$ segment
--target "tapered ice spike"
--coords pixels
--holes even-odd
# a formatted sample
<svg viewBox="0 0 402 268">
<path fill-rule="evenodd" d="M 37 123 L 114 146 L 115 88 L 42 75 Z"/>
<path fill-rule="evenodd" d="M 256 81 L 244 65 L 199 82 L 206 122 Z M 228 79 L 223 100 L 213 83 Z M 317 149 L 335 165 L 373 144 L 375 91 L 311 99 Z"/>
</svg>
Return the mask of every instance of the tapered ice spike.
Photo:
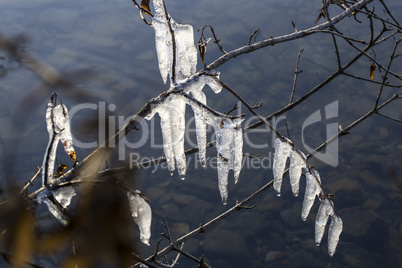
<svg viewBox="0 0 402 268">
<path fill-rule="evenodd" d="M 197 142 L 199 150 L 198 154 L 200 162 L 203 167 L 205 167 L 206 163 L 206 144 L 207 136 L 206 131 L 207 133 L 206 125 L 201 118 L 200 119 L 198 115 L 195 115 L 196 134 L 197 138 Z"/>
<path fill-rule="evenodd" d="M 329 216 L 332 216 L 334 213 L 332 206 L 331 201 L 325 198 L 321 201 L 319 209 L 317 213 L 316 219 L 315 222 L 315 242 L 317 246 L 319 246 L 321 242 Z"/>
<path fill-rule="evenodd" d="M 233 145 L 233 149 L 234 153 L 232 153 L 232 155 L 234 154 L 234 158 L 233 165 L 232 169 L 234 170 L 234 174 L 235 184 L 238 182 L 242 166 L 243 154 L 242 147 L 243 149 L 243 131 L 240 127 L 237 129 L 235 129 L 234 136 Z"/>
<path fill-rule="evenodd" d="M 299 190 L 299 184 L 302 171 L 303 167 L 305 170 L 306 166 L 306 158 L 304 154 L 300 151 L 294 148 L 291 151 L 290 156 L 290 160 L 289 175 L 291 187 L 293 193 L 295 197 L 298 196 Z"/>
<path fill-rule="evenodd" d="M 184 178 L 186 171 L 186 159 L 184 151 L 185 115 L 185 111 L 186 99 L 179 95 L 172 95 L 165 99 L 163 103 L 160 103 L 152 108 L 151 112 L 145 117 L 147 120 L 151 120 L 153 114 L 158 113 L 161 119 L 161 128 L 162 132 L 164 153 L 169 170 L 172 176 L 177 165 L 178 172 L 181 178 Z"/>
<path fill-rule="evenodd" d="M 329 227 L 328 236 L 328 252 L 331 257 L 333 256 L 336 250 L 340 235 L 343 229 L 343 224 L 342 220 L 339 216 L 335 215 L 331 215 L 331 222 Z"/>
<path fill-rule="evenodd" d="M 195 120 L 197 141 L 199 150 L 199 158 L 202 166 L 205 167 L 206 159 L 206 143 L 207 137 L 206 133 L 207 123 L 208 122 L 204 119 L 209 117 L 205 114 L 206 112 L 198 107 L 194 107 L 192 106 Z M 206 83 L 215 93 L 219 93 L 223 87 L 212 77 L 207 75 L 202 75 L 194 82 L 185 88 L 186 94 L 191 93 L 192 97 L 205 105 L 207 103 L 206 96 L 202 91 Z M 219 78 L 219 73 L 217 73 L 215 78 Z M 209 124 L 214 124 L 210 122 Z"/>
<path fill-rule="evenodd" d="M 320 191 L 320 187 L 318 185 L 317 179 L 320 180 L 319 175 L 319 173 L 315 170 L 311 169 L 311 174 L 310 172 L 306 172 L 306 187 L 305 194 L 303 202 L 301 217 L 303 221 L 305 221 L 312 207 L 316 196 L 319 192 Z"/>
<path fill-rule="evenodd" d="M 281 187 L 283 178 L 283 174 L 284 172 L 287 159 L 290 155 L 290 150 L 291 152 L 292 147 L 288 141 L 281 141 L 278 137 L 275 141 L 275 153 L 273 163 L 273 172 L 274 180 L 273 187 L 275 190 L 278 196 L 280 196 L 281 192 Z"/>
<path fill-rule="evenodd" d="M 218 153 L 218 187 L 222 198 L 222 202 L 225 206 L 227 204 L 228 192 L 227 188 L 228 184 L 228 179 L 229 167 L 227 161 L 226 161 L 221 157 L 220 157 Z"/>
<path fill-rule="evenodd" d="M 191 25 L 176 23 L 167 13 L 161 0 L 154 0 L 155 15 L 152 22 L 152 26 L 155 31 L 155 40 L 160 73 L 165 84 L 168 76 L 172 77 L 173 72 L 176 76 L 176 81 L 185 79 L 195 73 L 197 61 L 197 51 L 194 45 L 194 40 L 193 29 Z M 171 30 L 174 32 L 175 49 L 176 53 L 175 58 L 175 66 L 173 66 L 173 45 Z M 176 68 L 174 72 L 172 71 L 172 67 Z"/>
</svg>

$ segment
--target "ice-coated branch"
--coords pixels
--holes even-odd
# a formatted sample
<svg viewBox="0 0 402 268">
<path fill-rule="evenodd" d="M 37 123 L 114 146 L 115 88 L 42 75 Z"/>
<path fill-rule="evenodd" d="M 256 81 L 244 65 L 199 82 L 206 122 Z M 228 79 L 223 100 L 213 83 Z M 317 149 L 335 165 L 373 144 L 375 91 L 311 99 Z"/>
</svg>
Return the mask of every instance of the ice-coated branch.
<svg viewBox="0 0 402 268">
<path fill-rule="evenodd" d="M 47 188 L 53 185 L 55 181 L 54 174 L 54 168 L 56 157 L 56 153 L 58 142 L 61 141 L 65 151 L 76 164 L 76 154 L 73 147 L 68 110 L 59 97 L 54 92 L 51 96 L 46 113 L 46 118 L 47 128 L 49 135 L 49 142 L 44 156 L 42 168 L 42 185 Z M 74 190 L 71 186 L 69 187 L 52 189 L 49 194 L 42 192 L 37 199 L 38 203 L 44 203 L 48 206 L 49 210 L 61 223 L 65 225 L 68 223 L 69 219 L 67 208 L 71 201 L 71 198 L 76 195 Z M 60 104 L 56 104 L 58 100 L 60 100 Z"/>
</svg>

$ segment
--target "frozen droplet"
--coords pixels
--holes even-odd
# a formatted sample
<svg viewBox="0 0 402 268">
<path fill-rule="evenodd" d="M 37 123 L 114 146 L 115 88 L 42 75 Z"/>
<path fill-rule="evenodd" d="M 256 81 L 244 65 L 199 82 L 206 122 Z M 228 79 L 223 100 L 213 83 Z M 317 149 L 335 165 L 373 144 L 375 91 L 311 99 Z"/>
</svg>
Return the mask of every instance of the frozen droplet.
<svg viewBox="0 0 402 268">
<path fill-rule="evenodd" d="M 140 231 L 140 240 L 145 244 L 149 246 L 149 241 L 151 234 L 151 230 L 152 212 L 150 207 L 146 201 L 138 194 L 132 194 L 131 192 L 127 192 L 127 195 L 133 219 L 138 226 Z"/>
</svg>

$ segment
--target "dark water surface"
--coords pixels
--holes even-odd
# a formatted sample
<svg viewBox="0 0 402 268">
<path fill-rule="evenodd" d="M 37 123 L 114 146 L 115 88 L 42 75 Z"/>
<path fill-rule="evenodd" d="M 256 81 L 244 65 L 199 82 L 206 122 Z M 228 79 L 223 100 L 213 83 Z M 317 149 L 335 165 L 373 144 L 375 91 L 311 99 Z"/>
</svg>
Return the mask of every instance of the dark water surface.
<svg viewBox="0 0 402 268">
<path fill-rule="evenodd" d="M 40 165 L 48 140 L 45 122 L 45 109 L 51 92 L 56 91 L 70 110 L 75 106 L 77 111 L 72 120 L 73 136 L 85 146 L 77 147 L 77 155 L 82 160 L 92 149 L 89 143 L 99 141 L 98 124 L 108 117 L 113 131 L 118 124 L 137 112 L 144 103 L 169 88 L 162 81 L 158 70 L 153 29 L 143 23 L 130 0 L 113 0 L 60 1 L 52 0 L 22 1 L 2 0 L 0 4 L 0 31 L 6 38 L 23 34 L 27 38 L 26 51 L 52 68 L 71 83 L 67 86 L 52 86 L 43 82 L 29 67 L 29 63 L 21 66 L 3 53 L 1 59 L 0 94 L 1 186 L 3 190 L 15 182 L 21 185 L 32 176 Z M 316 202 L 306 222 L 302 222 L 300 217 L 303 194 L 296 198 L 291 195 L 288 179 L 284 179 L 283 194 L 278 198 L 271 188 L 250 204 L 257 208 L 241 211 L 185 244 L 184 249 L 197 257 L 204 255 L 211 267 L 402 267 L 402 229 L 402 125 L 374 114 L 339 141 L 338 165 L 331 167 L 315 159 L 311 161 L 320 173 L 324 189 L 331 193 L 338 213 L 344 221 L 344 229 L 335 257 L 328 257 L 325 236 L 321 246 L 316 247 L 314 241 L 314 221 L 318 206 Z M 171 177 L 166 169 L 160 166 L 141 170 L 139 187 L 150 199 L 153 215 L 151 247 L 141 246 L 142 256 L 153 254 L 163 228 L 163 216 L 167 218 L 173 236 L 177 238 L 213 218 L 254 192 L 272 178 L 273 134 L 266 129 L 260 128 L 245 135 L 244 153 L 263 157 L 262 161 L 246 159 L 238 184 L 234 184 L 230 172 L 228 206 L 221 205 L 214 165 L 215 148 L 208 149 L 208 168 L 201 168 L 196 155 L 190 155 L 186 180 L 182 182 L 176 173 Z M 289 100 L 297 55 L 303 49 L 299 67 L 303 72 L 298 76 L 295 98 L 299 98 L 336 70 L 336 59 L 331 37 L 323 34 L 270 47 L 233 59 L 219 68 L 222 79 L 253 105 L 263 101 L 264 105 L 257 111 L 262 115 L 271 114 L 287 104 Z M 322 1 L 204 1 L 166 0 L 167 8 L 175 21 L 193 25 L 196 43 L 199 37 L 197 29 L 207 24 L 212 25 L 225 50 L 230 51 L 246 44 L 251 33 L 260 27 L 259 40 L 294 32 L 291 20 L 299 30 L 313 26 Z M 285 115 L 291 138 L 300 149 L 307 153 L 302 140 L 303 131 L 306 144 L 313 148 L 326 141 L 326 124 L 337 123 L 345 127 L 373 108 L 379 86 L 341 75 L 319 92 Z M 141 125 L 141 131 L 129 135 L 127 139 L 133 148 L 124 147 L 123 158 L 138 157 L 145 159 L 162 155 L 159 117 Z M 233 107 L 238 101 L 226 92 L 216 95 L 206 87 L 209 106 L 223 112 Z M 303 124 L 309 116 L 336 101 L 339 116 L 302 128 Z M 367 25 L 359 25 L 350 17 L 339 29 L 351 36 L 368 39 Z M 363 58 L 348 71 L 367 78 L 370 61 Z M 382 112 L 397 119 L 402 120 L 402 101 L 396 101 Z M 387 65 L 392 43 L 387 41 L 381 49 L 376 50 L 376 57 L 383 65 Z M 187 109 L 189 122 L 186 149 L 196 144 L 191 110 Z M 345 64 L 356 52 L 340 40 L 338 46 Z M 402 23 L 402 6 L 399 0 L 387 1 L 395 17 Z M 211 42 L 206 55 L 207 64 L 222 54 Z M 382 102 L 401 89 L 385 88 Z M 393 72 L 402 73 L 402 61 L 398 58 L 393 65 Z M 193 263 L 182 258 L 179 267 L 196 267 Z M 283 120 L 278 122 L 278 130 L 287 133 Z M 243 127 L 254 121 L 247 116 Z M 380 81 L 382 73 L 376 72 L 375 79 Z M 243 106 L 238 113 L 250 113 Z M 38 179 L 33 188 L 41 186 Z M 124 163 L 116 160 L 116 167 Z M 301 193 L 305 186 L 302 178 Z M 209 138 L 214 139 L 211 128 Z M 336 7 L 331 13 L 340 12 Z M 377 31 L 382 25 L 376 24 Z"/>
</svg>

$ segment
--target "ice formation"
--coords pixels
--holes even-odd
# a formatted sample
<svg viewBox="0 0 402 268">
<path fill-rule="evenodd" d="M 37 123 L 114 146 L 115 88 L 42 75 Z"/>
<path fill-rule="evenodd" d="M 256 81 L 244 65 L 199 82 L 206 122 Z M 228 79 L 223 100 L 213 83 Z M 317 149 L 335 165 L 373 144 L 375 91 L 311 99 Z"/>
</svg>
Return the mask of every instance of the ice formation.
<svg viewBox="0 0 402 268">
<path fill-rule="evenodd" d="M 307 217 L 308 216 L 312 206 L 313 206 L 316 195 L 317 195 L 321 192 L 321 188 L 319 184 L 320 180 L 320 177 L 318 171 L 311 169 L 310 171 L 306 172 L 306 187 L 305 194 L 303 202 L 302 209 L 301 217 L 303 221 L 306 221 Z"/>
<path fill-rule="evenodd" d="M 56 157 L 57 146 L 60 140 L 65 151 L 73 161 L 76 161 L 76 156 L 72 141 L 72 136 L 70 128 L 70 124 L 67 107 L 63 104 L 56 104 L 58 98 L 56 94 L 53 94 L 50 99 L 46 113 L 46 118 L 47 128 L 49 135 L 49 142 L 44 156 L 42 168 L 42 182 L 44 186 L 51 185 L 54 181 L 54 168 Z M 50 212 L 63 224 L 67 224 L 67 220 L 62 210 L 67 208 L 71 201 L 71 198 L 75 195 L 75 191 L 73 187 L 69 186 L 52 191 L 52 194 L 55 200 L 51 200 L 44 196 L 38 197 L 38 202 L 47 204 Z"/>
<path fill-rule="evenodd" d="M 153 107 L 151 113 L 146 116 L 145 119 L 150 120 L 156 112 L 158 113 L 161 119 L 161 127 L 163 139 L 163 146 L 164 152 L 171 175 L 173 175 L 175 168 L 175 163 L 177 167 L 179 175 L 183 179 L 185 178 L 186 168 L 186 158 L 184 152 L 185 115 L 185 109 L 186 101 L 182 96 L 175 94 L 170 94 L 163 102 L 159 103 Z"/>
<path fill-rule="evenodd" d="M 306 169 L 306 158 L 304 154 L 300 151 L 294 148 L 291 151 L 290 156 L 290 160 L 289 175 L 292 192 L 293 192 L 294 196 L 298 196 L 299 190 L 299 186 L 300 178 L 302 173 L 302 169 Z"/>
<path fill-rule="evenodd" d="M 127 192 L 127 195 L 133 219 L 138 226 L 140 231 L 140 239 L 144 244 L 149 245 L 149 241 L 151 234 L 151 230 L 152 212 L 150 207 L 146 201 L 139 195 L 139 191 L 137 194 L 132 194 L 131 192 Z"/>
<path fill-rule="evenodd" d="M 321 242 L 323 235 L 325 231 L 325 227 L 330 216 L 331 221 L 328 232 L 328 252 L 330 256 L 333 256 L 336 250 L 337 245 L 339 241 L 339 237 L 342 231 L 343 227 L 343 223 L 341 218 L 336 214 L 334 210 L 332 201 L 328 199 L 323 199 L 321 202 L 320 207 L 317 214 L 315 224 L 315 241 L 317 246 L 319 246 Z"/>
<path fill-rule="evenodd" d="M 73 161 L 76 161 L 76 156 L 75 151 L 73 147 L 72 136 L 70 128 L 70 124 L 68 112 L 67 107 L 63 104 L 56 104 L 57 99 L 57 95 L 53 94 L 48 104 L 48 107 L 46 113 L 46 120 L 47 128 L 49 135 L 49 142 L 45 154 L 43 162 L 42 179 L 42 183 L 45 185 L 53 182 L 54 169 L 54 165 L 56 157 L 56 153 L 58 142 L 61 141 L 65 151 Z"/>
<path fill-rule="evenodd" d="M 176 85 L 182 83 L 196 72 L 197 60 L 197 51 L 194 45 L 194 38 L 193 29 L 191 25 L 176 23 L 167 12 L 165 8 L 162 0 L 154 0 L 155 15 L 152 22 L 152 26 L 155 31 L 155 40 L 159 69 L 164 83 L 168 82 L 166 77 L 170 76 L 171 89 Z M 184 123 L 180 120 L 184 120 L 185 106 L 174 97 L 171 96 L 170 105 L 165 102 L 164 107 L 157 108 L 156 111 L 161 117 L 164 143 L 168 143 L 164 147 L 164 151 L 170 172 L 173 173 L 175 168 L 175 159 L 180 176 L 184 179 L 186 169 L 185 162 L 184 153 L 181 152 L 184 144 L 181 138 L 184 134 Z M 206 97 L 202 90 L 206 83 L 218 94 L 221 90 L 221 85 L 214 79 L 207 75 L 202 75 L 185 88 L 185 92 L 192 95 L 196 99 L 206 105 Z M 195 114 L 196 133 L 199 150 L 199 156 L 201 164 L 205 166 L 206 144 L 206 124 Z M 179 120 L 177 131 L 173 126 L 172 118 Z M 172 137 L 179 138 L 177 143 L 171 142 Z M 215 74 L 218 78 L 220 74 Z M 154 116 L 152 114 L 146 118 Z M 167 131 L 163 130 L 167 126 Z M 168 131 L 170 127 L 173 131 Z M 171 80 L 174 76 L 174 81 Z M 174 147 L 176 143 L 176 150 Z"/>
<path fill-rule="evenodd" d="M 36 199 L 39 204 L 44 203 L 46 204 L 49 210 L 56 219 L 62 224 L 66 226 L 69 222 L 70 218 L 65 206 L 64 206 L 59 202 L 55 200 L 56 196 L 55 197 L 53 192 L 53 196 L 47 196 L 45 192 L 42 192 L 42 193 L 38 195 L 37 199 Z M 64 199 L 68 204 L 71 199 L 72 198 L 66 199 Z M 72 195 L 75 195 L 75 191 L 74 194 Z"/>
<path fill-rule="evenodd" d="M 330 256 L 333 256 L 336 250 L 337 244 L 338 244 L 340 235 L 343 229 L 343 223 L 341 218 L 337 215 L 332 215 L 331 218 L 331 222 L 329 227 L 328 238 L 328 252 Z"/>
<path fill-rule="evenodd" d="M 192 97 L 197 100 L 203 104 L 207 103 L 205 95 L 202 90 L 206 84 L 217 94 L 222 90 L 222 86 L 210 75 L 201 75 L 198 80 L 192 83 L 184 89 L 186 93 L 191 93 Z M 206 129 L 207 125 L 204 120 L 200 118 L 199 114 L 194 112 L 195 121 L 196 129 L 196 134 L 199 151 L 199 158 L 202 166 L 205 166 L 206 148 L 206 143 L 207 139 L 206 134 Z M 220 74 L 216 72 L 215 76 L 218 80 Z"/>
<path fill-rule="evenodd" d="M 275 141 L 275 154 L 273 164 L 273 171 L 274 181 L 273 186 L 279 196 L 280 194 L 283 176 L 285 170 L 287 158 L 290 157 L 289 175 L 291 187 L 294 196 L 298 196 L 299 190 L 299 184 L 303 169 L 306 171 L 306 188 L 302 208 L 301 217 L 304 222 L 307 218 L 314 203 L 316 196 L 318 196 L 321 202 L 315 221 L 315 241 L 318 246 L 321 242 L 329 216 L 331 218 L 331 222 L 328 233 L 328 251 L 330 256 L 333 256 L 335 252 L 343 226 L 341 218 L 336 213 L 332 202 L 324 192 L 321 186 L 321 181 L 319 173 L 313 167 L 308 166 L 306 156 L 299 150 L 293 146 L 291 141 L 287 139 L 284 141 L 278 138 Z"/>
<path fill-rule="evenodd" d="M 194 45 L 194 40 L 193 29 L 191 25 L 183 24 L 179 24 L 174 21 L 166 11 L 162 0 L 153 0 L 155 11 L 154 17 L 152 21 L 152 26 L 155 31 L 155 37 L 159 68 L 164 83 L 166 83 L 168 74 L 172 78 L 174 72 L 176 81 L 177 82 L 183 80 L 195 73 L 197 61 L 197 51 Z M 173 59 L 173 51 L 175 51 L 175 56 Z M 173 73 L 173 67 L 175 68 Z"/>
<path fill-rule="evenodd" d="M 275 190 L 278 196 L 280 196 L 283 176 L 287 159 L 290 155 L 292 148 L 290 140 L 285 141 L 281 141 L 278 137 L 275 141 L 275 153 L 273 163 L 273 170 L 274 182 L 273 187 Z"/>
<path fill-rule="evenodd" d="M 210 125 L 214 128 L 216 137 L 217 158 L 218 174 L 218 186 L 222 198 L 222 202 L 226 205 L 228 194 L 227 188 L 228 182 L 228 173 L 231 168 L 234 172 L 234 177 L 235 183 L 237 183 L 241 169 L 241 164 L 243 155 L 242 151 L 243 143 L 243 134 L 240 125 L 243 120 L 242 118 L 234 118 L 203 107 L 199 102 L 189 99 L 189 102 L 196 116 L 205 123 Z"/>
<path fill-rule="evenodd" d="M 316 216 L 315 225 L 315 242 L 317 246 L 319 246 L 321 242 L 329 216 L 333 216 L 334 215 L 334 211 L 332 207 L 331 201 L 327 199 L 323 199 L 320 204 L 320 206 Z"/>
</svg>

